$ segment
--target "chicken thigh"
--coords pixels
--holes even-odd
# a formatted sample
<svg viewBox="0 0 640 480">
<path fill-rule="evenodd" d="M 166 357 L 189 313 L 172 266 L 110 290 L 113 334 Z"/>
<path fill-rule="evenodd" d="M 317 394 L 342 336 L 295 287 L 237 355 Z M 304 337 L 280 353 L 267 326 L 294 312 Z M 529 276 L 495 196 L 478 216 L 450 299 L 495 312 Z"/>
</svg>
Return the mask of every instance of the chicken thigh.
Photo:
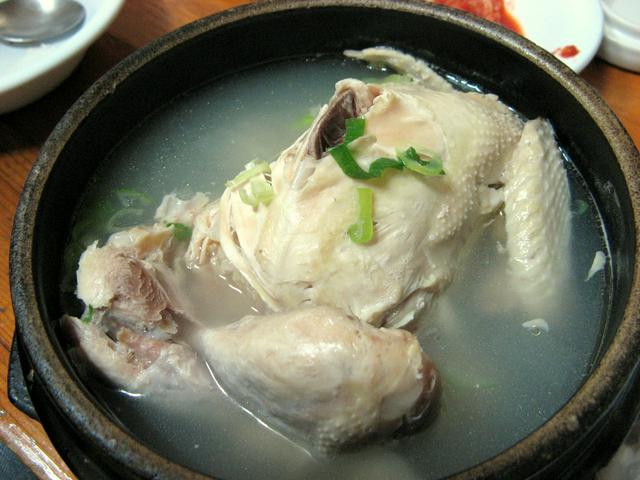
<svg viewBox="0 0 640 480">
<path fill-rule="evenodd" d="M 65 314 L 61 321 L 61 328 L 65 331 L 72 346 L 71 353 L 81 364 L 88 364 L 116 386 L 134 392 L 147 392 L 169 388 L 204 387 L 211 385 L 203 363 L 191 347 L 174 341 L 180 324 L 182 330 L 195 321 L 188 311 L 186 298 L 175 268 L 176 262 L 181 261 L 184 250 L 173 236 L 172 229 L 162 222 L 146 227 L 135 227 L 112 235 L 102 248 L 94 242 L 81 256 L 77 273 L 77 296 L 87 305 L 82 319 Z"/>
<path fill-rule="evenodd" d="M 421 420 L 433 399 L 437 381 L 433 364 L 423 352 L 415 336 L 403 330 L 378 328 L 347 316 L 340 310 L 329 307 L 314 307 L 264 316 L 250 316 L 225 327 L 209 330 L 201 336 L 201 347 L 217 380 L 229 395 L 255 414 L 273 424 L 274 419 L 280 428 L 310 442 L 322 450 L 330 450 L 351 444 L 370 435 L 394 431 L 404 425 L 409 426 Z"/>
</svg>

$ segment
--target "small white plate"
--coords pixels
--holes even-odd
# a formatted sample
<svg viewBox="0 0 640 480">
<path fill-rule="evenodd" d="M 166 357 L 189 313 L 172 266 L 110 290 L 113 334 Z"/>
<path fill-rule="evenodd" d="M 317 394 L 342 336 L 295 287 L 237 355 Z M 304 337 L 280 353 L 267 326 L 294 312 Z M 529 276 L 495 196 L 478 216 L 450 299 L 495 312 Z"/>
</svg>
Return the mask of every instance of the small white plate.
<svg viewBox="0 0 640 480">
<path fill-rule="evenodd" d="M 59 40 L 48 43 L 26 47 L 12 46 L 0 43 L 0 114 L 16 109 L 29 103 L 49 92 L 67 78 L 80 61 L 88 47 L 101 35 L 115 18 L 125 0 L 80 0 L 86 10 L 86 17 L 80 29 L 72 34 Z"/>
<path fill-rule="evenodd" d="M 506 4 L 509 11 L 518 22 L 522 28 L 524 36 L 553 53 L 566 46 L 575 46 L 579 52 L 575 56 L 564 58 L 557 54 L 555 55 L 577 72 L 582 71 L 595 56 L 602 40 L 604 23 L 602 6 L 599 0 L 506 0 Z"/>
</svg>

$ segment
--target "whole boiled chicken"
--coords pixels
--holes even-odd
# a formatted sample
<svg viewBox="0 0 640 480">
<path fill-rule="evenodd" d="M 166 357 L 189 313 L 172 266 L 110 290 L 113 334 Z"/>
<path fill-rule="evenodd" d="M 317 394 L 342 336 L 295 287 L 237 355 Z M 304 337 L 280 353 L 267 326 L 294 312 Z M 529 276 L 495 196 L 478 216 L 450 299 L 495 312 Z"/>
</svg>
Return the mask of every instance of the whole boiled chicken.
<svg viewBox="0 0 640 480">
<path fill-rule="evenodd" d="M 266 423 L 294 437 L 303 438 L 325 451 L 343 448 L 368 438 L 419 425 L 436 398 L 438 375 L 412 332 L 419 315 L 455 277 L 457 266 L 475 232 L 497 213 L 505 214 L 509 268 L 523 303 L 551 302 L 567 268 L 563 250 L 569 240 L 569 194 L 566 172 L 549 123 L 541 119 L 525 121 L 492 95 L 458 91 L 421 61 L 394 49 L 380 47 L 345 53 L 350 57 L 391 68 L 397 72 L 389 82 L 367 83 L 352 78 L 340 81 L 332 98 L 316 117 L 311 127 L 272 163 L 252 163 L 228 184 L 221 198 L 212 201 L 201 195 L 189 203 L 168 195 L 156 214 L 156 225 L 113 235 L 103 247 L 92 245 L 81 258 L 78 274 L 78 297 L 97 312 L 88 326 L 70 316 L 65 321 L 86 356 L 103 371 L 112 359 L 122 373 L 110 375 L 112 381 L 124 386 L 151 384 L 152 375 L 191 376 L 193 359 L 204 358 L 214 379 L 229 396 Z M 245 317 L 225 326 L 212 328 L 191 312 L 175 266 L 175 257 L 194 270 L 207 268 L 250 289 L 266 304 L 268 312 Z M 193 230 L 188 246 L 178 250 L 165 225 L 177 220 Z M 178 339 L 182 328 L 199 332 L 187 346 Z"/>
</svg>

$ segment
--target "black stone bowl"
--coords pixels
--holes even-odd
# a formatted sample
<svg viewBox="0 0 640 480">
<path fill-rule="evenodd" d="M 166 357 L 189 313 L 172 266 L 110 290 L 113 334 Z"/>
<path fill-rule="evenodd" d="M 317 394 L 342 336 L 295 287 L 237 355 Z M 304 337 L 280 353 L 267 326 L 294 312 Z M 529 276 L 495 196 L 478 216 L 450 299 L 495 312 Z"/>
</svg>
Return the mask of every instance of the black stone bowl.
<svg viewBox="0 0 640 480">
<path fill-rule="evenodd" d="M 196 478 L 200 475 L 165 459 L 136 440 L 103 409 L 80 382 L 61 345 L 57 324 L 62 313 L 59 288 L 64 245 L 69 231 L 72 213 L 89 178 L 117 143 L 152 112 L 182 93 L 225 74 L 287 57 L 340 52 L 344 49 L 386 44 L 411 52 L 492 92 L 528 117 L 544 116 L 553 122 L 560 143 L 565 147 L 588 183 L 603 217 L 612 254 L 609 299 L 602 342 L 592 373 L 572 399 L 543 426 L 513 447 L 459 475 L 464 478 L 557 478 L 587 474 L 607 459 L 620 442 L 635 415 L 639 402 L 638 355 L 640 343 L 637 217 L 640 211 L 639 153 L 613 113 L 588 85 L 550 54 L 503 28 L 464 14 L 424 3 L 376 0 L 311 0 L 260 3 L 232 10 L 196 22 L 167 35 L 131 55 L 89 89 L 67 113 L 46 142 L 29 176 L 16 214 L 11 250 L 11 280 L 18 335 L 25 361 L 36 372 L 31 392 L 41 421 L 70 467 L 86 478 L 127 477 Z"/>
</svg>

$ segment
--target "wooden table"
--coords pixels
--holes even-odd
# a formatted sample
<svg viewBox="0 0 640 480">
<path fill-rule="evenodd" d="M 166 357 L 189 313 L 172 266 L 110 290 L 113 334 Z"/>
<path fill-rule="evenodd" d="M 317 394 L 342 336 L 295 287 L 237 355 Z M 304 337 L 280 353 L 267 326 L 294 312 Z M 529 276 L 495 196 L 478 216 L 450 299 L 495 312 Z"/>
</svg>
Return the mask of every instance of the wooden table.
<svg viewBox="0 0 640 480">
<path fill-rule="evenodd" d="M 14 330 L 14 317 L 12 312 L 8 274 L 9 245 L 13 218 L 22 186 L 42 144 L 57 122 L 74 101 L 100 76 L 125 56 L 161 35 L 196 19 L 248 1 L 238 0 L 156 0 L 152 2 L 140 0 L 127 0 L 122 11 L 107 33 L 91 47 L 76 72 L 55 91 L 33 104 L 10 114 L 0 115 L 0 437 L 39 478 L 74 478 L 52 446 L 41 426 L 14 407 L 7 398 L 7 370 L 9 351 Z M 635 141 L 640 146 L 640 75 L 621 70 L 596 59 L 583 73 L 583 77 L 598 90 L 616 113 Z"/>
</svg>

